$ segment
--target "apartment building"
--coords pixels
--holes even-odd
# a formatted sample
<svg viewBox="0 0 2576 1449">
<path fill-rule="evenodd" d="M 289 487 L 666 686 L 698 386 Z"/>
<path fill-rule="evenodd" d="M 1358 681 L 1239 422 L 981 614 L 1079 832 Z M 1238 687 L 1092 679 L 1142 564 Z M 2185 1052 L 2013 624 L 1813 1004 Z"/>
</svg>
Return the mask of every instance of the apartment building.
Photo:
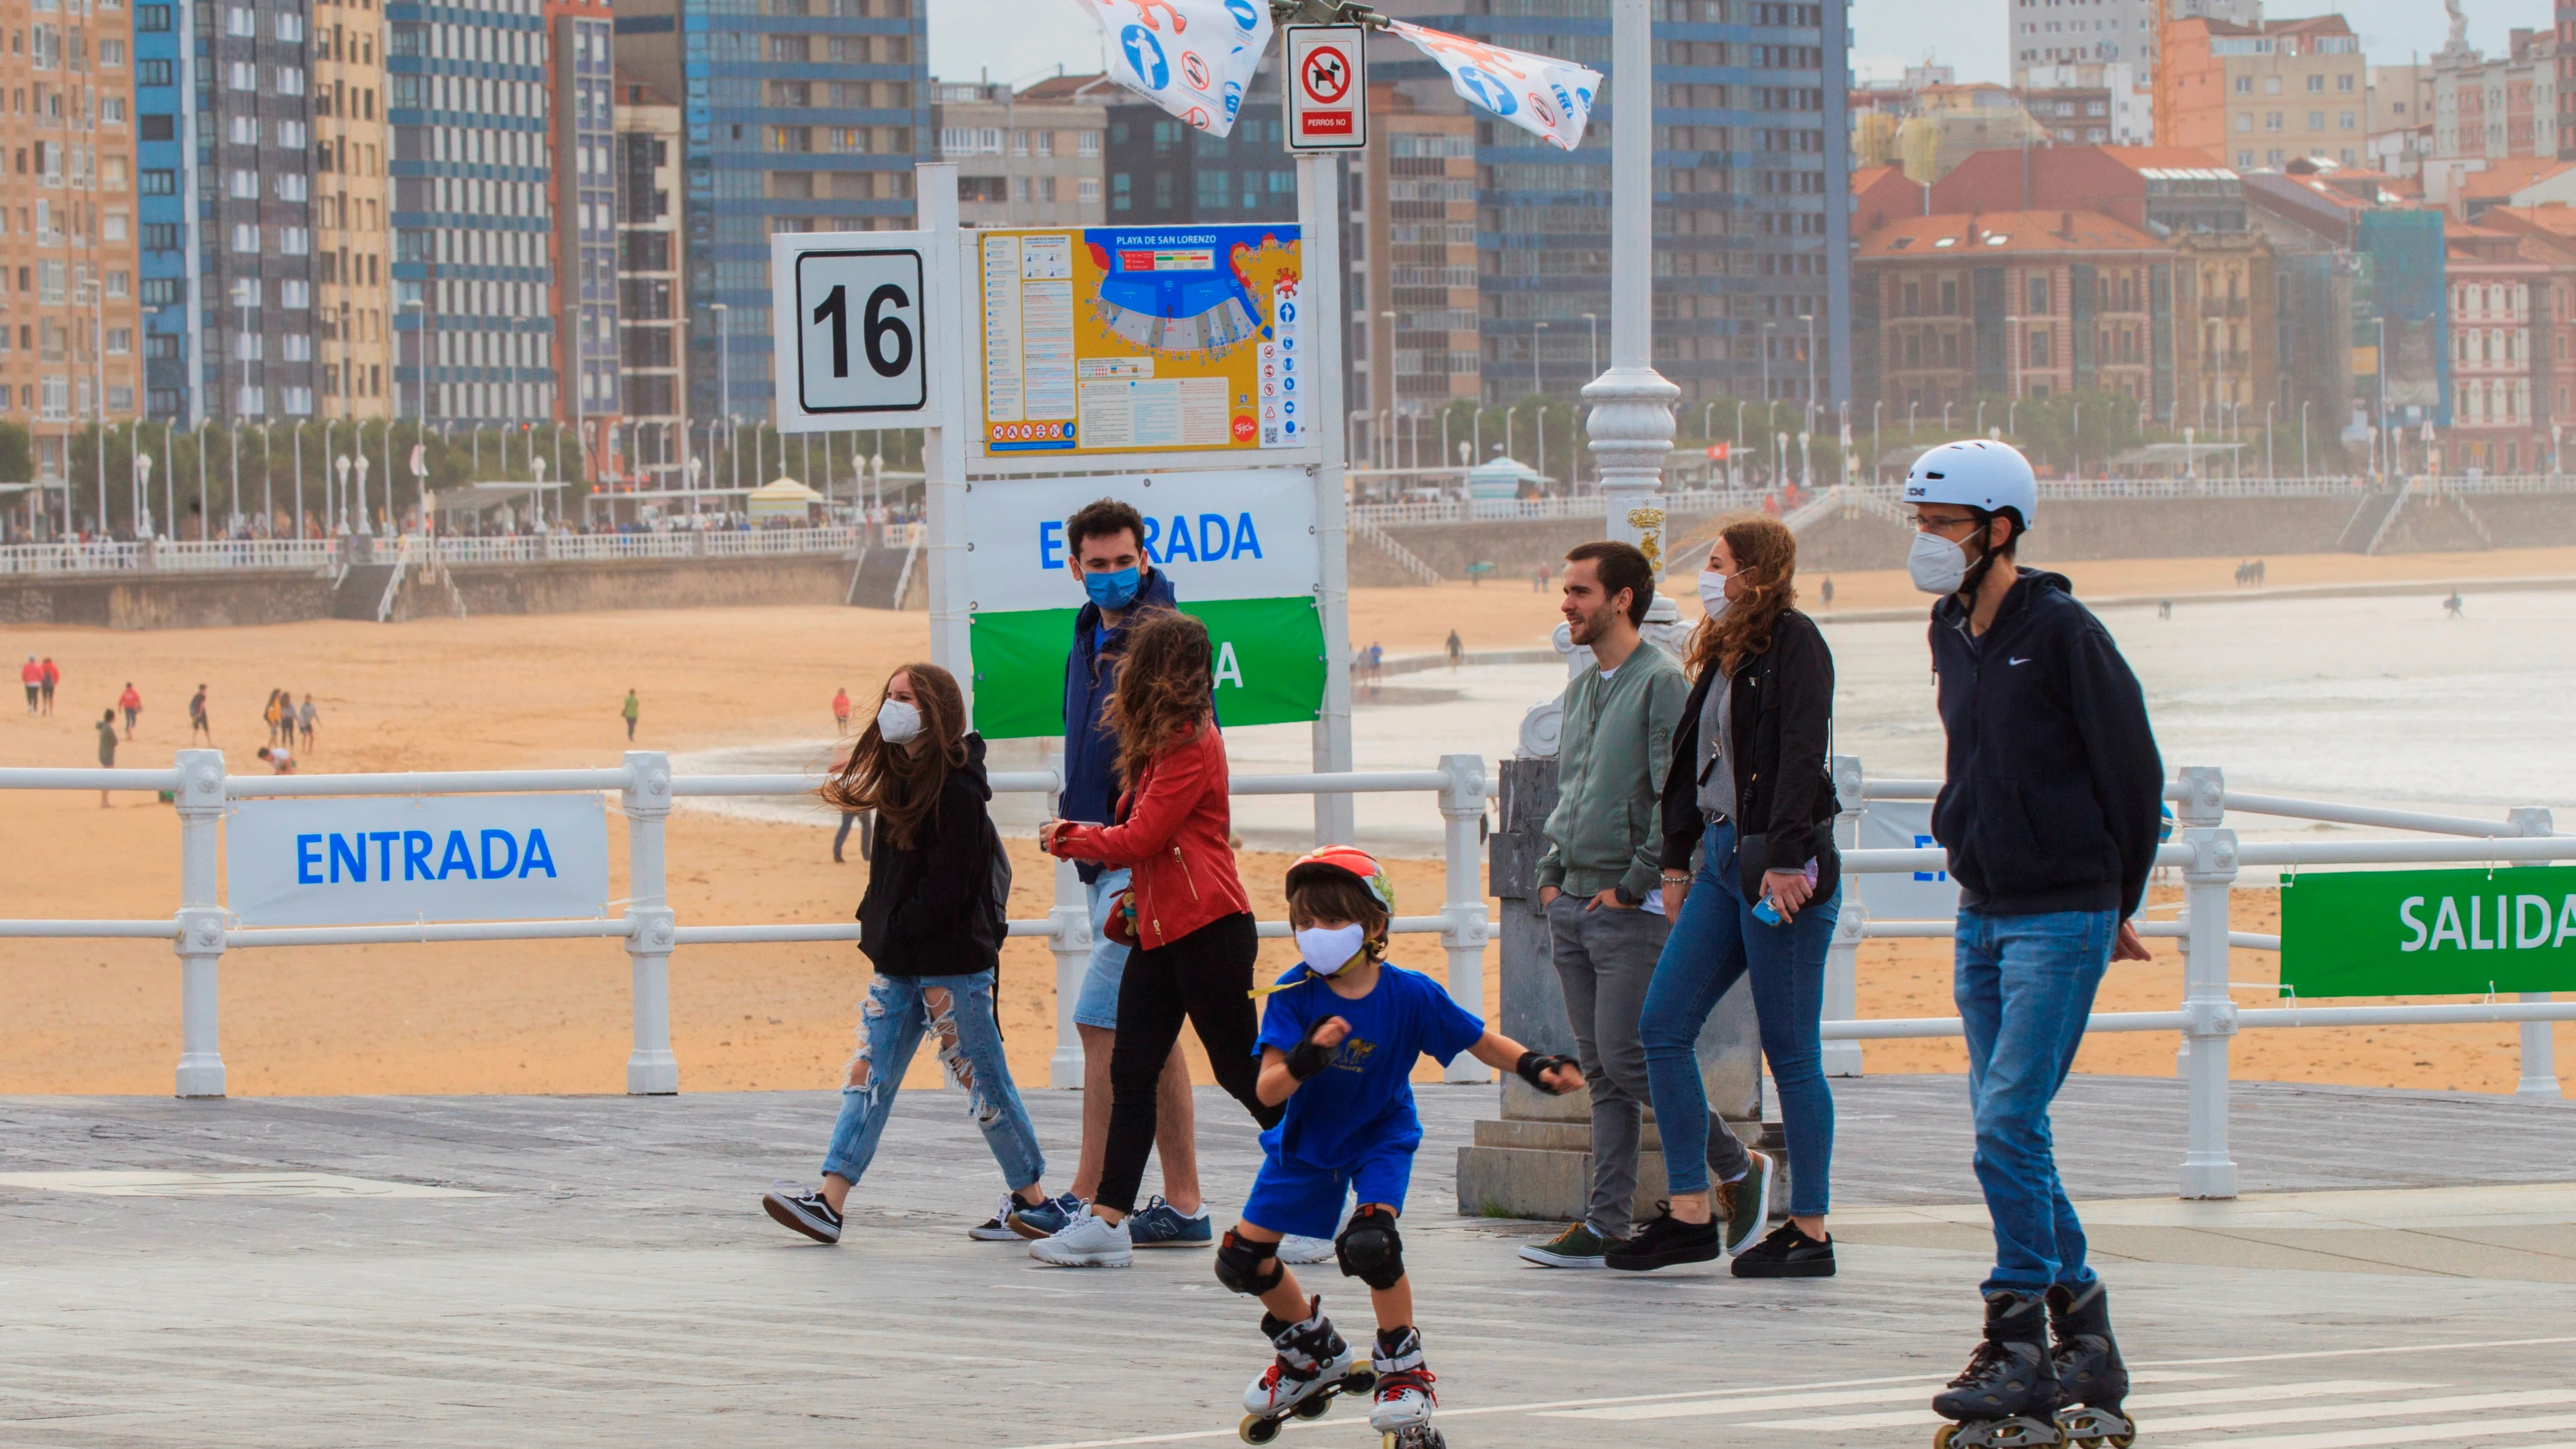
<svg viewBox="0 0 2576 1449">
<path fill-rule="evenodd" d="M 314 0 L 311 15 L 314 205 L 317 236 L 315 334 L 320 351 L 318 412 L 326 418 L 382 418 L 389 412 L 387 365 L 390 329 L 386 176 L 387 136 L 384 84 L 384 14 L 377 0 Z"/>
<path fill-rule="evenodd" d="M 551 299 L 552 158 L 548 145 L 548 32 L 537 0 L 476 0 L 468 6 L 397 1 L 388 4 L 387 75 L 392 157 L 397 405 L 401 415 L 479 426 L 539 420 L 555 416 L 557 372 Z"/>
<path fill-rule="evenodd" d="M 549 33 L 547 88 L 553 221 L 551 261 L 555 350 L 564 370 L 555 418 L 574 425 L 594 472 L 605 468 L 606 446 L 621 409 L 619 379 L 617 179 L 614 154 L 612 14 L 608 0 L 546 0 L 545 17 Z"/>
<path fill-rule="evenodd" d="M 2240 436 L 2250 424 L 2258 428 L 2267 405 L 2277 411 L 2281 399 L 2276 256 L 2269 240 L 2257 231 L 2194 233 L 2174 239 L 2173 331 L 2177 340 L 2175 424 Z"/>
<path fill-rule="evenodd" d="M 1297 217 L 1295 162 L 1282 143 L 1283 124 L 1278 66 L 1268 64 L 1253 79 L 1229 135 L 1222 137 L 1200 132 L 1150 104 L 1129 100 L 1106 107 L 1107 133 L 1103 157 L 1108 225 L 1292 221 Z"/>
<path fill-rule="evenodd" d="M 142 3 L 133 4 L 133 87 L 137 149 L 138 279 L 145 414 L 156 420 L 192 425 L 203 416 L 200 253 L 194 239 L 200 224 L 196 206 L 198 161 L 194 122 L 196 85 L 193 28 L 180 25 L 181 9 L 173 3 Z"/>
<path fill-rule="evenodd" d="M 2394 177 L 2420 177 L 2425 158 L 2432 153 L 2435 104 L 2431 67 L 2419 64 L 2369 66 L 2365 112 L 2365 165 Z"/>
<path fill-rule="evenodd" d="M 2118 62 L 2134 65 L 2142 76 L 2151 71 L 2157 45 L 2155 0 L 2012 0 L 2007 15 L 2015 87 L 2020 88 L 2041 84 L 2026 77 L 2030 68 L 2059 65 Z M 2162 8 L 2167 22 L 2205 17 L 2244 25 L 2260 22 L 2262 0 L 2166 0 Z"/>
<path fill-rule="evenodd" d="M 2152 92 L 2146 67 L 2127 61 L 2057 63 L 2024 67 L 2019 71 L 2024 107 L 2058 144 L 2147 145 L 2153 140 Z"/>
<path fill-rule="evenodd" d="M 2237 170 L 2279 169 L 2294 159 L 2325 159 L 2344 165 L 2361 165 L 2365 148 L 2366 68 L 2357 37 L 2340 14 L 2246 24 L 2214 19 L 2188 19 L 2171 24 L 2157 108 L 2171 123 L 2163 139 L 2169 144 L 2192 147 Z"/>
<path fill-rule="evenodd" d="M 187 240 L 196 254 L 198 304 L 189 314 L 201 334 L 193 347 L 204 415 L 229 422 L 263 422 L 315 416 L 320 374 L 316 337 L 313 82 L 310 23 L 303 0 L 227 0 L 189 8 L 196 22 L 191 85 L 183 95 L 182 137 L 194 134 L 197 226 Z"/>
<path fill-rule="evenodd" d="M 1455 400 L 1474 401 L 1482 397 L 1475 122 L 1451 110 L 1420 111 L 1394 86 L 1381 83 L 1371 90 L 1371 146 L 1356 161 L 1364 199 L 1353 233 L 1374 326 L 1361 334 L 1369 345 L 1366 396 L 1350 395 L 1354 408 L 1366 407 L 1373 422 L 1371 437 L 1403 431 L 1398 419 L 1423 417 Z"/>
<path fill-rule="evenodd" d="M 135 142 L 131 16 L 125 7 L 88 0 L 8 0 L 0 9 L 6 47 L 0 58 L 0 156 L 5 156 L 9 184 L 0 195 L 0 409 L 0 418 L 30 428 L 38 480 L 65 480 L 69 467 L 69 436 L 85 426 L 135 415 L 140 380 L 137 355 Z M 95 500 L 71 506 L 78 514 L 95 515 Z"/>
<path fill-rule="evenodd" d="M 615 140 L 619 358 L 623 374 L 623 422 L 614 437 L 610 469 L 621 485 L 658 490 L 681 486 L 689 450 L 686 417 L 688 348 L 681 341 L 687 268 L 681 221 L 682 111 L 676 99 L 659 92 L 622 68 L 616 73 Z"/>
<path fill-rule="evenodd" d="M 1016 93 L 1001 83 L 934 83 L 933 124 L 940 158 L 958 163 L 961 223 L 968 226 L 1091 226 L 1105 222 L 1103 142 L 1110 102 L 1126 94 L 1103 75 L 1054 76 Z"/>
<path fill-rule="evenodd" d="M 2432 160 L 2437 163 L 2465 159 L 2494 161 L 2525 157 L 2554 158 L 2560 157 L 2557 39 L 2548 32 L 2517 28 L 2510 32 L 2507 55 L 2490 58 L 2462 43 L 2436 52 L 2428 66 L 2433 93 Z"/>
<path fill-rule="evenodd" d="M 2548 448 L 2548 388 L 2544 355 L 2551 289 L 2549 264 L 2511 232 L 2454 224 L 2447 228 L 2445 282 L 2449 292 L 2452 410 L 2446 443 L 2450 468 L 2508 475 L 2538 470 Z"/>
</svg>

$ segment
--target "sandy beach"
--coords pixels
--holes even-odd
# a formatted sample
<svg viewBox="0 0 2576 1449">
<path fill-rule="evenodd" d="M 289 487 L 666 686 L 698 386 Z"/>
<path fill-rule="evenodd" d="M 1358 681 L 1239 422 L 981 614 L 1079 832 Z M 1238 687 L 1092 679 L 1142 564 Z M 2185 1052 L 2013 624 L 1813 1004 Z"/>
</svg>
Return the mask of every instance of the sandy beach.
<svg viewBox="0 0 2576 1449">
<path fill-rule="evenodd" d="M 745 608 L 427 621 L 399 626 L 330 621 L 247 629 L 143 633 L 10 627 L 0 649 L 53 657 L 65 675 L 53 717 L 0 711 L 0 761 L 31 766 L 93 764 L 97 715 L 132 680 L 146 707 L 122 765 L 164 764 L 186 741 L 186 699 L 200 681 L 208 685 L 217 740 L 234 770 L 256 766 L 260 702 L 272 686 L 313 695 L 321 716 L 308 771 L 499 768 L 612 763 L 627 746 L 617 704 L 631 685 L 643 701 L 638 746 L 684 752 L 826 736 L 832 690 L 845 686 L 865 710 L 887 671 L 926 652 L 923 615 L 831 608 Z M 621 1091 L 629 1031 L 626 958 L 613 945 L 591 942 L 263 950 L 234 953 L 224 964 L 224 1046 L 235 1094 Z M 10 1022 L 0 1092 L 167 1093 L 179 1044 L 176 958 L 154 942 L 0 941 L 0 1020 Z M 818 1086 L 837 1080 L 867 975 L 852 946 L 691 947 L 672 963 L 675 1044 L 685 1091 Z M 149 796 L 26 791 L 0 808 L 0 857 L 12 861 L 10 915 L 81 917 L 166 917 L 177 895 L 176 819 Z M 857 903 L 864 866 L 832 864 L 824 830 L 684 810 L 669 825 L 672 902 L 683 923 L 844 920 Z M 2234 1043 L 2240 1077 L 2475 1091 L 2512 1089 L 2516 1033 L 2505 1026 L 2247 1033 Z M 1556 622 L 1553 596 L 1499 582 L 1354 593 L 1352 637 L 1399 654 L 1435 651 L 1452 627 L 1472 650 L 1536 647 Z M 2457 579 L 2474 598 L 2476 578 L 2576 575 L 2576 549 L 2455 556 L 2270 558 L 2271 584 Z M 1863 1016 L 1949 1015 L 1947 950 L 1939 941 L 1867 945 L 1859 979 Z M 1053 1025 L 1052 957 L 1024 940 L 1006 950 L 1001 994 L 1015 1072 L 1024 1085 L 1044 1083 Z M 2086 594 L 2229 592 L 2234 560 L 2075 564 L 2067 570 Z M 2115 968 L 2101 995 L 2104 1009 L 2168 1008 L 2180 997 L 2180 958 L 2166 941 L 2152 964 Z M 2135 1033 L 2088 1042 L 2078 1071 L 2169 1073 L 2176 1038 Z M 1866 1060 L 1878 1072 L 1959 1069 L 1955 1042 L 1871 1043 Z M 1836 576 L 1837 608 L 1886 607 L 1915 599 L 1899 571 Z M 1241 867 L 1261 915 L 1276 918 L 1284 856 L 1247 852 Z M 1441 897 L 1437 861 L 1404 861 L 1395 868 L 1405 910 L 1428 910 Z M 1022 842 L 1014 916 L 1043 914 L 1049 873 Z M 2265 1001 L 2270 956 L 2236 956 L 2240 1002 Z M 2237 929 L 2267 931 L 2274 897 L 2252 889 L 2237 896 Z M 1399 939 L 1399 962 L 1445 975 L 1435 938 Z M 2559 1027 L 2561 1061 L 2576 1060 L 2576 1027 Z M 935 1071 L 925 1058 L 909 1081 L 927 1086 Z M 1273 943 L 1264 966 L 1289 962 Z"/>
</svg>

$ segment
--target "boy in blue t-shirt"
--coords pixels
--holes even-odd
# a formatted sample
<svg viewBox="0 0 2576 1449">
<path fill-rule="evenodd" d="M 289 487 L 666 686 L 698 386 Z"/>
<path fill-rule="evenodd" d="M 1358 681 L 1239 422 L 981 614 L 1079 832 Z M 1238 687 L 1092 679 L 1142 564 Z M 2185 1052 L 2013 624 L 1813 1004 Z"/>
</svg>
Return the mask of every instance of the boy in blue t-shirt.
<svg viewBox="0 0 2576 1449">
<path fill-rule="evenodd" d="M 1539 1089 L 1560 1095 L 1583 1085 L 1572 1058 L 1538 1056 L 1455 1004 L 1438 981 L 1383 962 L 1393 909 L 1392 888 L 1374 859 L 1354 847 L 1334 845 L 1303 857 L 1288 871 L 1287 902 L 1302 961 L 1272 987 L 1256 1046 L 1263 1060 L 1257 1090 L 1264 1103 L 1287 1103 L 1283 1119 L 1260 1137 L 1266 1155 L 1236 1227 L 1226 1234 L 1217 1256 L 1216 1275 L 1228 1288 L 1260 1298 L 1277 1359 L 1244 1394 L 1251 1418 L 1275 1423 L 1312 1395 L 1338 1385 L 1364 1392 L 1369 1377 L 1351 1372 L 1356 1355 L 1276 1255 L 1282 1235 L 1332 1237 L 1346 1198 L 1356 1194 L 1358 1208 L 1334 1243 L 1342 1272 L 1368 1283 L 1379 1327 L 1372 1357 L 1375 1391 L 1370 1426 L 1411 1446 L 1439 1443 L 1427 1426 L 1436 1402 L 1424 1361 L 1396 1226 L 1422 1132 L 1409 1082 L 1416 1059 L 1426 1054 L 1445 1064 L 1462 1050 L 1492 1067 L 1514 1070 Z"/>
</svg>

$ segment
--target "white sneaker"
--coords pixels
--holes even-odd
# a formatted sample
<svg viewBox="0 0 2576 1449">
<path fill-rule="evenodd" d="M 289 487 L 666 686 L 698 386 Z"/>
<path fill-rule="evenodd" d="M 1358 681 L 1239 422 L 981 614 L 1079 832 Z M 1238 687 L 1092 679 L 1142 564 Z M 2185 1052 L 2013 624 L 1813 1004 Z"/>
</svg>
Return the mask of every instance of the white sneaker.
<svg viewBox="0 0 2576 1449">
<path fill-rule="evenodd" d="M 1058 1266 L 1128 1268 L 1132 1260 L 1132 1237 L 1124 1220 L 1114 1226 L 1094 1213 L 1086 1212 L 1057 1234 L 1031 1242 L 1029 1251 L 1035 1259 Z"/>
<path fill-rule="evenodd" d="M 1310 1265 L 1331 1260 L 1337 1255 L 1332 1239 L 1290 1234 L 1282 1236 L 1276 1255 L 1279 1261 L 1294 1265 Z"/>
<path fill-rule="evenodd" d="M 1021 1205 L 1012 1193 L 1004 1192 L 994 1215 L 982 1223 L 969 1229 L 968 1234 L 970 1240 L 988 1242 L 1006 1242 L 1017 1241 L 1019 1236 L 1009 1225 L 1010 1214 Z"/>
</svg>

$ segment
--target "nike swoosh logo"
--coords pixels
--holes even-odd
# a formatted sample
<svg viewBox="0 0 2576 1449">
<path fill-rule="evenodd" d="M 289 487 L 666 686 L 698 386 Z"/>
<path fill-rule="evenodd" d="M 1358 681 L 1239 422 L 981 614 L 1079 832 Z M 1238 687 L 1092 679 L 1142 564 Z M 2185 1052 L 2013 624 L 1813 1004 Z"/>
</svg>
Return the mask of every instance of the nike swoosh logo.
<svg viewBox="0 0 2576 1449">
<path fill-rule="evenodd" d="M 2015 657 L 2008 659 L 2008 664 L 2016 666 L 2030 661 L 2029 657 Z"/>
</svg>

